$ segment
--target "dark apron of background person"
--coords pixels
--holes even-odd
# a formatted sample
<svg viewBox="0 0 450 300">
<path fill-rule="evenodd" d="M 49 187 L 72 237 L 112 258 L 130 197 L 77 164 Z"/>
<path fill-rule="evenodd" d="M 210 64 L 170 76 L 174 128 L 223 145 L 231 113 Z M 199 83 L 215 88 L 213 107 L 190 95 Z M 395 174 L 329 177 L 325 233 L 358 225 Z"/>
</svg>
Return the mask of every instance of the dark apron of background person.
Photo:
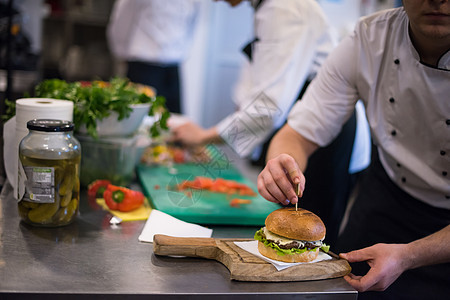
<svg viewBox="0 0 450 300">
<path fill-rule="evenodd" d="M 325 241 L 333 247 L 336 242 L 341 222 L 345 213 L 348 201 L 356 180 L 356 175 L 352 175 L 348 173 L 356 130 L 356 111 L 344 125 L 339 135 L 327 146 L 319 149 L 309 158 L 307 168 L 305 173 L 306 183 L 305 191 L 299 203 L 300 207 L 311 211 L 318 215 L 324 223 L 327 231 Z M 251 163 L 262 168 L 265 166 L 265 159 L 270 142 L 279 129 L 277 129 L 262 145 L 261 153 L 258 158 L 252 158 Z M 257 37 L 242 50 L 248 57 L 251 62 L 252 59 L 252 46 L 258 41 Z M 311 81 L 306 81 L 298 95 L 297 101 L 301 99 L 308 86 Z"/>
<path fill-rule="evenodd" d="M 179 64 L 160 64 L 137 61 L 129 61 L 128 66 L 127 77 L 133 82 L 151 86 L 155 88 L 158 95 L 164 96 L 166 99 L 166 106 L 170 112 L 177 113 L 181 113 L 181 96 L 180 98 L 181 91 L 179 73 Z"/>
</svg>

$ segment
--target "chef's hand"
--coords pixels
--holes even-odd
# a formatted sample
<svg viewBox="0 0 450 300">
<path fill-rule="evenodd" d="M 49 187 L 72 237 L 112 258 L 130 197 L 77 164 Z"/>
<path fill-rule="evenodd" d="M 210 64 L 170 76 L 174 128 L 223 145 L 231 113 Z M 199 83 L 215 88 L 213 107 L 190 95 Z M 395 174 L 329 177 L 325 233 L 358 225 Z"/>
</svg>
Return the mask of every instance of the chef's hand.
<svg viewBox="0 0 450 300">
<path fill-rule="evenodd" d="M 296 191 L 296 186 L 300 183 L 300 190 L 302 194 L 305 186 L 305 178 L 294 158 L 287 154 L 281 154 L 276 157 L 268 161 L 265 167 L 259 175 L 257 181 L 258 192 L 266 199 L 269 201 L 277 203 L 279 202 L 285 205 L 292 203 L 294 204 L 298 202 L 298 197 Z"/>
<path fill-rule="evenodd" d="M 359 292 L 372 291 L 384 291 L 407 269 L 405 259 L 406 244 L 380 244 L 382 243 L 362 249 L 340 254 L 340 257 L 349 261 L 350 262 L 359 262 L 366 261 L 371 268 L 365 276 L 357 276 L 350 273 L 343 278 L 354 288 Z"/>
<path fill-rule="evenodd" d="M 191 147 L 202 146 L 212 141 L 215 134 L 215 128 L 209 129 L 205 129 L 196 124 L 192 122 L 188 122 L 172 129 L 172 134 L 171 141 L 180 143 L 186 146 Z"/>
</svg>

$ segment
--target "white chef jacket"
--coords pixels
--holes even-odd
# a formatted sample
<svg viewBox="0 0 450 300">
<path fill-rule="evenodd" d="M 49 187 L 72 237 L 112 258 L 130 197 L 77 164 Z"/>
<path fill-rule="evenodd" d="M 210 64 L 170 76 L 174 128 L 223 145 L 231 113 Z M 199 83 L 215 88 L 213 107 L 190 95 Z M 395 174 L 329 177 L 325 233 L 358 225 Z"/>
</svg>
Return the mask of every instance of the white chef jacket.
<svg viewBox="0 0 450 300">
<path fill-rule="evenodd" d="M 112 12 L 107 30 L 107 35 L 110 48 L 113 54 L 118 58 L 127 61 L 136 61 L 169 64 L 177 64 L 183 61 L 189 52 L 200 7 L 199 0 L 117 0 L 115 4 Z"/>
<path fill-rule="evenodd" d="M 246 62 L 242 69 L 241 74 L 234 92 L 233 100 L 239 107 L 238 111 L 222 120 L 216 127 L 221 137 L 242 157 L 248 156 L 256 146 L 264 142 L 274 128 L 280 127 L 284 122 L 288 112 L 307 78 L 312 76 L 333 47 L 334 43 L 324 14 L 315 0 L 266 0 L 255 10 L 254 23 L 255 35 L 258 39 L 252 49 L 252 61 Z M 252 1 L 253 5 L 259 1 Z"/>
<path fill-rule="evenodd" d="M 322 146 L 327 145 L 340 132 L 340 127 L 350 116 L 358 99 L 363 100 L 374 143 L 378 146 L 381 162 L 388 175 L 398 186 L 411 195 L 435 207 L 450 209 L 450 52 L 441 57 L 437 68 L 428 66 L 420 62 L 420 58 L 411 41 L 408 30 L 408 18 L 403 8 L 398 8 L 377 13 L 361 19 L 352 35 L 346 38 L 327 59 L 301 101 L 296 104 L 289 115 L 288 124 L 306 138 Z"/>
</svg>

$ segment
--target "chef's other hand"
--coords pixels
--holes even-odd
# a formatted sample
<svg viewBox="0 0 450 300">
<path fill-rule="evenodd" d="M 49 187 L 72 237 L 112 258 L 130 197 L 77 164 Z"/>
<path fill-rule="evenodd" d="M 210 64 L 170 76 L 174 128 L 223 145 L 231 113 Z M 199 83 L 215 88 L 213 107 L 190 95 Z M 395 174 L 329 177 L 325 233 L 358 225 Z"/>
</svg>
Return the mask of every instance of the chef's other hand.
<svg viewBox="0 0 450 300">
<path fill-rule="evenodd" d="M 340 254 L 340 257 L 349 261 L 350 262 L 359 262 L 366 261 L 371 268 L 365 276 L 357 276 L 350 273 L 343 278 L 354 288 L 359 292 L 372 291 L 383 291 L 389 287 L 407 268 L 403 257 L 405 257 L 406 249 L 405 244 L 380 244 L 382 243 L 362 249 Z"/>
<path fill-rule="evenodd" d="M 184 145 L 189 147 L 202 146 L 208 143 L 210 139 L 209 138 L 211 135 L 211 129 L 205 129 L 196 124 L 192 122 L 188 122 L 172 129 L 172 134 L 171 141 L 180 143 Z"/>
<path fill-rule="evenodd" d="M 298 197 L 296 191 L 296 186 L 300 183 L 300 190 L 302 194 L 305 186 L 305 178 L 294 158 L 287 154 L 281 154 L 276 157 L 268 161 L 265 167 L 258 176 L 257 183 L 258 191 L 263 197 L 269 201 L 286 205 L 290 203 L 294 204 L 298 202 Z"/>
</svg>

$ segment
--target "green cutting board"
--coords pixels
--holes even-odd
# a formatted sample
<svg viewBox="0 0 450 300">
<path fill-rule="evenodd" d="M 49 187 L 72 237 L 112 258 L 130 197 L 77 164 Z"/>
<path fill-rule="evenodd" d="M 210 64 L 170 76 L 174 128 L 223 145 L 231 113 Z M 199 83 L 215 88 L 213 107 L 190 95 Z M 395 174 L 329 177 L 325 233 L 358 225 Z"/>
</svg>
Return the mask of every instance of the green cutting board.
<svg viewBox="0 0 450 300">
<path fill-rule="evenodd" d="M 232 225 L 248 225 L 263 226 L 266 216 L 281 206 L 266 200 L 261 195 L 253 196 L 229 195 L 201 190 L 189 190 L 193 194 L 189 197 L 185 193 L 174 190 L 173 187 L 185 180 L 192 180 L 197 176 L 202 176 L 209 177 L 214 179 L 221 178 L 228 180 L 234 180 L 247 185 L 257 193 L 256 185 L 242 175 L 232 164 L 221 164 L 216 162 L 213 164 L 201 164 L 197 163 L 181 164 L 174 164 L 173 167 L 137 165 L 137 175 L 143 188 L 144 192 L 151 202 L 152 207 L 184 221 L 199 224 Z M 244 204 L 239 207 L 230 207 L 230 200 L 234 198 L 249 199 L 253 202 L 249 204 Z"/>
</svg>

